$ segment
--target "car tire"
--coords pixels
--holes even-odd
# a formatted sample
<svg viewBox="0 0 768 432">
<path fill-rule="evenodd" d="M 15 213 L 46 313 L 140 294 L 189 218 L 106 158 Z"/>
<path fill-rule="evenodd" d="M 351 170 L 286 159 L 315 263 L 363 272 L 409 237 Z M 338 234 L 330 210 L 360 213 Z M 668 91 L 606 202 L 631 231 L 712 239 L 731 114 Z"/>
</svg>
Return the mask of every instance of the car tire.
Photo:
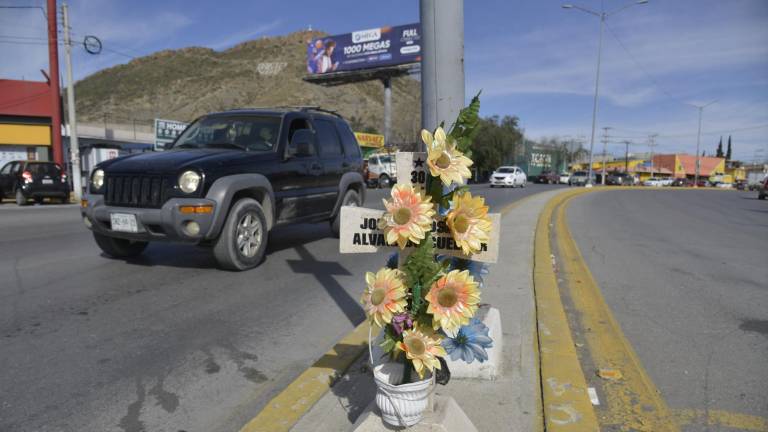
<svg viewBox="0 0 768 432">
<path fill-rule="evenodd" d="M 20 190 L 22 189 L 17 189 L 15 196 L 16 204 L 19 206 L 26 206 L 27 204 L 27 198 L 22 194 L 24 193 Z"/>
<path fill-rule="evenodd" d="M 330 224 L 333 237 L 338 238 L 340 234 L 340 229 L 341 207 L 347 206 L 351 206 L 358 207 L 362 205 L 360 198 L 358 194 L 355 190 L 349 189 L 345 194 L 342 200 L 341 205 L 334 218 L 332 219 Z"/>
<path fill-rule="evenodd" d="M 766 195 L 764 194 L 759 194 L 758 197 L 759 200 L 764 200 L 766 199 Z"/>
<path fill-rule="evenodd" d="M 528 182 L 524 181 L 523 181 L 520 186 L 521 188 L 525 188 L 526 187 L 526 183 Z"/>
<path fill-rule="evenodd" d="M 34 200 L 36 204 L 42 205 L 44 201 L 44 198 L 36 197 Z"/>
<path fill-rule="evenodd" d="M 385 174 L 383 174 L 379 176 L 378 180 L 378 184 L 379 188 L 387 188 L 389 187 L 391 183 L 390 178 Z"/>
<path fill-rule="evenodd" d="M 494 188 L 495 186 L 492 184 L 489 185 L 490 188 Z"/>
<path fill-rule="evenodd" d="M 148 242 L 142 241 L 135 241 L 110 237 L 94 232 L 93 231 L 94 240 L 102 251 L 109 256 L 115 258 L 124 258 L 136 256 L 142 253 L 148 245 Z"/>
<path fill-rule="evenodd" d="M 239 200 L 232 206 L 221 233 L 214 243 L 213 248 L 214 257 L 221 268 L 228 270 L 242 271 L 256 267 L 260 264 L 265 253 L 268 239 L 268 233 L 266 219 L 262 206 L 255 199 L 245 198 Z"/>
</svg>

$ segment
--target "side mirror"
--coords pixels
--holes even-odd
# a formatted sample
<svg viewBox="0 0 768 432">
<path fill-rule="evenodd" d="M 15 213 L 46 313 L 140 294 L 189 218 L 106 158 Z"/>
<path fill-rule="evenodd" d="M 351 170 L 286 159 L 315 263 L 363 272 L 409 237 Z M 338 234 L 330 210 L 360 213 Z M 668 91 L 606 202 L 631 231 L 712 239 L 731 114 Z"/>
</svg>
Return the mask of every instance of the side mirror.
<svg viewBox="0 0 768 432">
<path fill-rule="evenodd" d="M 305 157 L 314 155 L 314 133 L 308 129 L 300 129 L 295 131 L 286 151 L 286 158 L 297 157 Z"/>
</svg>

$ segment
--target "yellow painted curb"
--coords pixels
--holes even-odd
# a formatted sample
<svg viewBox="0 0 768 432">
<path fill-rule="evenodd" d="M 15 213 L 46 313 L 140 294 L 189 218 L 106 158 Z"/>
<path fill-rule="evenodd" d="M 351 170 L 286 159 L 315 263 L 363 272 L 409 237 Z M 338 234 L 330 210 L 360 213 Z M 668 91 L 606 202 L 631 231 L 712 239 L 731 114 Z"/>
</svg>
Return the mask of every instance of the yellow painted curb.
<svg viewBox="0 0 768 432">
<path fill-rule="evenodd" d="M 364 351 L 367 345 L 369 325 L 367 319 L 342 339 L 266 405 L 260 413 L 241 428 L 239 432 L 277 432 L 288 431 L 330 388 L 334 383 Z"/>
<path fill-rule="evenodd" d="M 534 244 L 534 291 L 536 306 L 538 341 L 540 353 L 540 369 L 544 427 L 548 431 L 599 431 L 598 421 L 587 391 L 587 385 L 576 350 L 560 296 L 552 260 L 552 252 L 550 244 L 550 225 L 555 208 L 567 198 L 590 191 L 590 189 L 575 189 L 555 196 L 547 203 L 538 220 Z"/>
<path fill-rule="evenodd" d="M 630 343 L 626 338 L 604 299 L 600 290 L 569 231 L 566 219 L 566 209 L 573 196 L 564 199 L 557 211 L 555 224 L 559 254 L 564 270 L 563 277 L 568 280 L 568 290 L 582 329 L 590 329 L 583 332 L 591 358 L 597 369 L 616 370 L 622 378 L 613 380 L 604 380 L 602 387 L 607 400 L 601 413 L 601 424 L 605 426 L 614 426 L 640 431 L 675 431 L 679 430 L 664 399 L 646 371 Z"/>
</svg>

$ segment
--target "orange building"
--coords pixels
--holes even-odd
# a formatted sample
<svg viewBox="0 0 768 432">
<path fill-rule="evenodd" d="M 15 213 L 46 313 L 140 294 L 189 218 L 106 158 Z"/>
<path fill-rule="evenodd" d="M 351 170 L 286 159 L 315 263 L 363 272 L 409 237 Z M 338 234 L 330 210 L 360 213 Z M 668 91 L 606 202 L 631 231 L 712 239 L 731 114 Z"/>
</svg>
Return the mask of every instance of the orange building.
<svg viewBox="0 0 768 432">
<path fill-rule="evenodd" d="M 14 160 L 50 160 L 51 156 L 52 136 L 51 123 L 52 125 L 51 90 L 49 83 L 0 79 L 0 168 L 4 163 Z"/>
<path fill-rule="evenodd" d="M 673 177 L 680 178 L 694 178 L 696 171 L 696 156 L 687 154 L 660 154 L 653 156 L 653 163 L 655 167 L 663 168 L 670 171 Z M 700 164 L 699 176 L 706 178 L 725 174 L 725 158 L 699 156 Z"/>
</svg>

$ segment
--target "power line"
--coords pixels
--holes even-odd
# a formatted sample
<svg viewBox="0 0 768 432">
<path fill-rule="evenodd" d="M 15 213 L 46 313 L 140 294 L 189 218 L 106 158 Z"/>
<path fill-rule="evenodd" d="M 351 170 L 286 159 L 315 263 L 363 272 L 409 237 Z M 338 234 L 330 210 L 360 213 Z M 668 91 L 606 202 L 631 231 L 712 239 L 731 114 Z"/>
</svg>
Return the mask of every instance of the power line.
<svg viewBox="0 0 768 432">
<path fill-rule="evenodd" d="M 643 73 L 649 81 L 670 99 L 676 102 L 685 104 L 685 102 L 673 95 L 660 85 L 657 81 L 647 70 L 635 57 L 624 44 L 618 36 L 606 21 L 606 26 L 611 34 L 625 52 L 630 58 L 633 62 Z"/>
</svg>

